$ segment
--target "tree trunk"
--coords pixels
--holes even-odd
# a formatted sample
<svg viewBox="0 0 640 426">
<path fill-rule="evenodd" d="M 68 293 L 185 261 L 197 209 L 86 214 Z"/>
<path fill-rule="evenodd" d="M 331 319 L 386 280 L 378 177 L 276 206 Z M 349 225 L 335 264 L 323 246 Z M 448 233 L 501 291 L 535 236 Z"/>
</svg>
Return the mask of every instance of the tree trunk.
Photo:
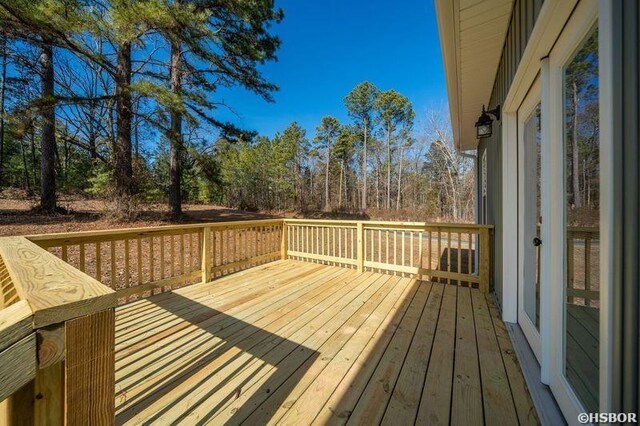
<svg viewBox="0 0 640 426">
<path fill-rule="evenodd" d="M 339 184 L 339 190 L 338 195 L 339 193 L 339 198 L 338 205 L 339 209 L 342 209 L 343 205 L 343 195 L 342 193 L 343 189 L 344 169 L 344 161 L 341 161 L 340 175 Z"/>
<path fill-rule="evenodd" d="M 23 141 L 21 138 L 19 142 L 21 150 L 23 166 L 23 184 L 24 188 L 27 193 L 31 193 L 31 191 L 29 179 L 29 175 L 27 163 L 27 157 Z"/>
<path fill-rule="evenodd" d="M 376 208 L 380 209 L 380 179 L 381 163 L 379 160 L 379 152 L 377 152 L 376 155 L 377 159 L 376 160 L 377 165 L 375 173 L 375 192 L 376 204 Z"/>
<path fill-rule="evenodd" d="M 386 208 L 390 210 L 391 188 L 391 132 L 390 127 L 387 127 L 387 189 Z"/>
<path fill-rule="evenodd" d="M 572 85 L 573 91 L 573 117 L 572 140 L 572 187 L 574 195 L 574 207 L 579 209 L 582 205 L 579 180 L 579 162 L 578 139 L 578 101 L 577 85 L 575 80 Z"/>
<path fill-rule="evenodd" d="M 175 218 L 179 217 L 182 213 L 181 202 L 181 182 L 182 134 L 182 113 L 176 108 L 172 108 L 170 113 L 171 119 L 170 138 L 170 176 L 169 199 L 169 204 L 171 215 Z M 181 73 L 181 43 L 177 41 L 171 41 L 171 92 L 175 95 L 179 95 L 181 91 L 182 76 Z"/>
<path fill-rule="evenodd" d="M 132 120 L 132 98 L 130 89 L 131 79 L 131 43 L 123 42 L 117 50 L 117 67 L 115 79 L 116 108 L 117 120 L 116 140 L 114 146 L 115 198 L 117 212 L 126 216 L 130 215 L 133 178 L 131 134 Z"/>
<path fill-rule="evenodd" d="M 367 208 L 367 142 L 368 124 L 366 118 L 364 121 L 364 138 L 363 149 L 362 172 L 362 189 L 361 210 L 364 212 Z"/>
<path fill-rule="evenodd" d="M 402 179 L 403 157 L 403 149 L 401 145 L 400 147 L 399 158 L 398 178 L 397 197 L 396 204 L 396 208 L 398 211 L 401 207 L 401 191 Z"/>
<path fill-rule="evenodd" d="M 0 188 L 3 184 L 4 164 L 5 125 L 5 121 L 4 117 L 5 113 L 5 99 L 7 58 L 6 45 L 6 37 L 2 36 L 0 43 L 0 55 L 2 55 L 1 63 L 2 69 L 0 77 Z"/>
<path fill-rule="evenodd" d="M 96 102 L 91 100 L 90 107 L 90 113 L 92 118 L 87 125 L 89 126 L 88 143 L 93 166 L 98 164 L 97 145 L 98 131 L 96 128 L 96 124 L 92 117 L 97 117 L 96 108 L 95 106 Z"/>
<path fill-rule="evenodd" d="M 329 191 L 329 177 L 330 155 L 330 151 L 329 146 L 327 143 L 326 152 L 326 158 L 325 181 L 325 210 L 328 211 L 330 210 Z"/>
<path fill-rule="evenodd" d="M 41 184 L 40 207 L 43 212 L 50 213 L 54 213 L 56 209 L 56 180 L 55 157 L 56 148 L 55 129 L 55 107 L 53 102 L 55 94 L 54 91 L 54 74 L 53 51 L 52 46 L 43 42 L 41 48 L 40 62 L 41 70 L 41 95 L 44 102 L 41 113 L 42 117 L 41 152 Z"/>
<path fill-rule="evenodd" d="M 35 143 L 35 129 L 30 125 L 29 137 L 30 143 L 31 157 L 31 161 L 33 181 L 33 188 L 37 188 L 37 163 Z"/>
</svg>

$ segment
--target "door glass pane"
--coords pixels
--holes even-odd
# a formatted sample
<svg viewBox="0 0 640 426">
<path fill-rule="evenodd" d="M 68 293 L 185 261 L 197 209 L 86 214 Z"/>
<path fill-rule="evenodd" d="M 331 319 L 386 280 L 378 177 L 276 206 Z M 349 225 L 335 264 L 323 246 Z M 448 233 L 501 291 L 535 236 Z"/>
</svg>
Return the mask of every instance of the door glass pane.
<svg viewBox="0 0 640 426">
<path fill-rule="evenodd" d="M 564 118 L 566 226 L 566 275 L 564 321 L 565 375 L 586 409 L 591 412 L 597 412 L 599 387 L 599 244 L 599 170 L 598 39 L 596 29 L 587 38 L 566 66 L 564 76 Z"/>
<path fill-rule="evenodd" d="M 539 330 L 540 300 L 540 254 L 541 246 L 534 241 L 540 238 L 541 212 L 540 180 L 541 130 L 541 122 L 540 103 L 537 106 L 524 123 L 524 138 L 523 142 L 524 156 L 524 212 L 524 286 L 523 293 L 524 310 L 535 327 Z"/>
</svg>

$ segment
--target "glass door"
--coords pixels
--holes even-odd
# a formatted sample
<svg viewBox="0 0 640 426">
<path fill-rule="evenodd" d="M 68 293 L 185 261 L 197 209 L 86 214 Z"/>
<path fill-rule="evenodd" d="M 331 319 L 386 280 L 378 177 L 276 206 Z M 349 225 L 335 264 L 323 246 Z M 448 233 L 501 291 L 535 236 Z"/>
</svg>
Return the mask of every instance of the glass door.
<svg viewBox="0 0 640 426">
<path fill-rule="evenodd" d="M 564 375 L 588 412 L 597 412 L 599 404 L 599 268 L 599 208 L 600 204 L 599 165 L 599 109 L 598 36 L 597 29 L 592 29 L 564 67 L 563 78 L 564 102 L 563 108 L 564 128 L 564 172 L 565 188 L 564 225 L 566 246 L 565 263 L 564 328 L 563 332 L 564 350 Z"/>
<path fill-rule="evenodd" d="M 540 235 L 542 221 L 541 212 L 541 121 L 540 86 L 537 81 L 530 90 L 525 100 L 518 111 L 519 157 L 519 216 L 519 239 L 520 243 L 519 252 L 520 271 L 518 294 L 518 321 L 535 355 L 540 361 L 540 269 L 542 242 Z"/>
<path fill-rule="evenodd" d="M 542 240 L 543 254 L 542 307 L 545 314 L 541 317 L 543 336 L 549 335 L 549 348 L 543 353 L 549 356 L 549 385 L 566 419 L 576 419 L 580 412 L 599 412 L 599 356 L 600 290 L 599 275 L 600 245 L 599 238 L 600 206 L 599 73 L 597 16 L 598 1 L 580 0 L 548 58 L 548 70 L 544 73 L 542 162 L 543 194 Z"/>
</svg>

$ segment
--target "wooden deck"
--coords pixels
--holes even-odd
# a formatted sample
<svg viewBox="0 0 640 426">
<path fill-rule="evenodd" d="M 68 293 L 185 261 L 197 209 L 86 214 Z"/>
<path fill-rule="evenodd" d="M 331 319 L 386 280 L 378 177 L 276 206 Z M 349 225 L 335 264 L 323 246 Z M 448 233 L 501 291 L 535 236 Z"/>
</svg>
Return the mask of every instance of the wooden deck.
<svg viewBox="0 0 640 426">
<path fill-rule="evenodd" d="M 121 306 L 116 312 L 116 424 L 296 424 L 483 424 L 534 424 L 539 422 L 507 333 L 489 296 L 470 288 L 416 281 L 409 278 L 290 260 L 266 264 L 204 284 L 195 285 Z"/>
</svg>

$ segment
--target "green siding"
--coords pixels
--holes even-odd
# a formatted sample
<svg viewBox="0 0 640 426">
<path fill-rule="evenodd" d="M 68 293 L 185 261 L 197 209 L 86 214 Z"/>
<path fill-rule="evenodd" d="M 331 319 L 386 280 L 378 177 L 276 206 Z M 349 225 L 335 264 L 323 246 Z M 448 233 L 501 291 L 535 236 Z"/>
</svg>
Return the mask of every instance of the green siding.
<svg viewBox="0 0 640 426">
<path fill-rule="evenodd" d="M 640 411 L 640 259 L 640 175 L 638 169 L 640 162 L 640 127 L 638 123 L 640 114 L 640 6 L 636 0 L 613 3 L 613 61 L 611 68 L 614 75 L 613 100 L 613 144 L 614 152 L 613 177 L 614 195 L 612 256 L 614 260 L 614 275 L 611 283 L 613 294 L 613 374 L 612 411 L 619 412 L 636 413 Z"/>
<path fill-rule="evenodd" d="M 481 222 L 495 225 L 494 244 L 494 267 L 493 282 L 495 293 L 501 305 L 502 302 L 502 280 L 501 276 L 503 247 L 502 246 L 502 171 L 501 122 L 494 122 L 493 133 L 492 137 L 481 141 L 478 148 L 478 159 L 482 157 L 483 153 L 486 149 L 487 169 L 487 205 L 479 208 Z M 489 107 L 493 108 L 497 105 L 502 105 L 509 89 L 521 58 L 542 6 L 543 0 L 515 0 L 511 18 L 494 84 Z M 482 169 L 481 164 L 478 165 L 479 174 Z M 481 214 L 486 209 L 486 218 Z M 477 198 L 481 199 L 480 193 Z"/>
</svg>

